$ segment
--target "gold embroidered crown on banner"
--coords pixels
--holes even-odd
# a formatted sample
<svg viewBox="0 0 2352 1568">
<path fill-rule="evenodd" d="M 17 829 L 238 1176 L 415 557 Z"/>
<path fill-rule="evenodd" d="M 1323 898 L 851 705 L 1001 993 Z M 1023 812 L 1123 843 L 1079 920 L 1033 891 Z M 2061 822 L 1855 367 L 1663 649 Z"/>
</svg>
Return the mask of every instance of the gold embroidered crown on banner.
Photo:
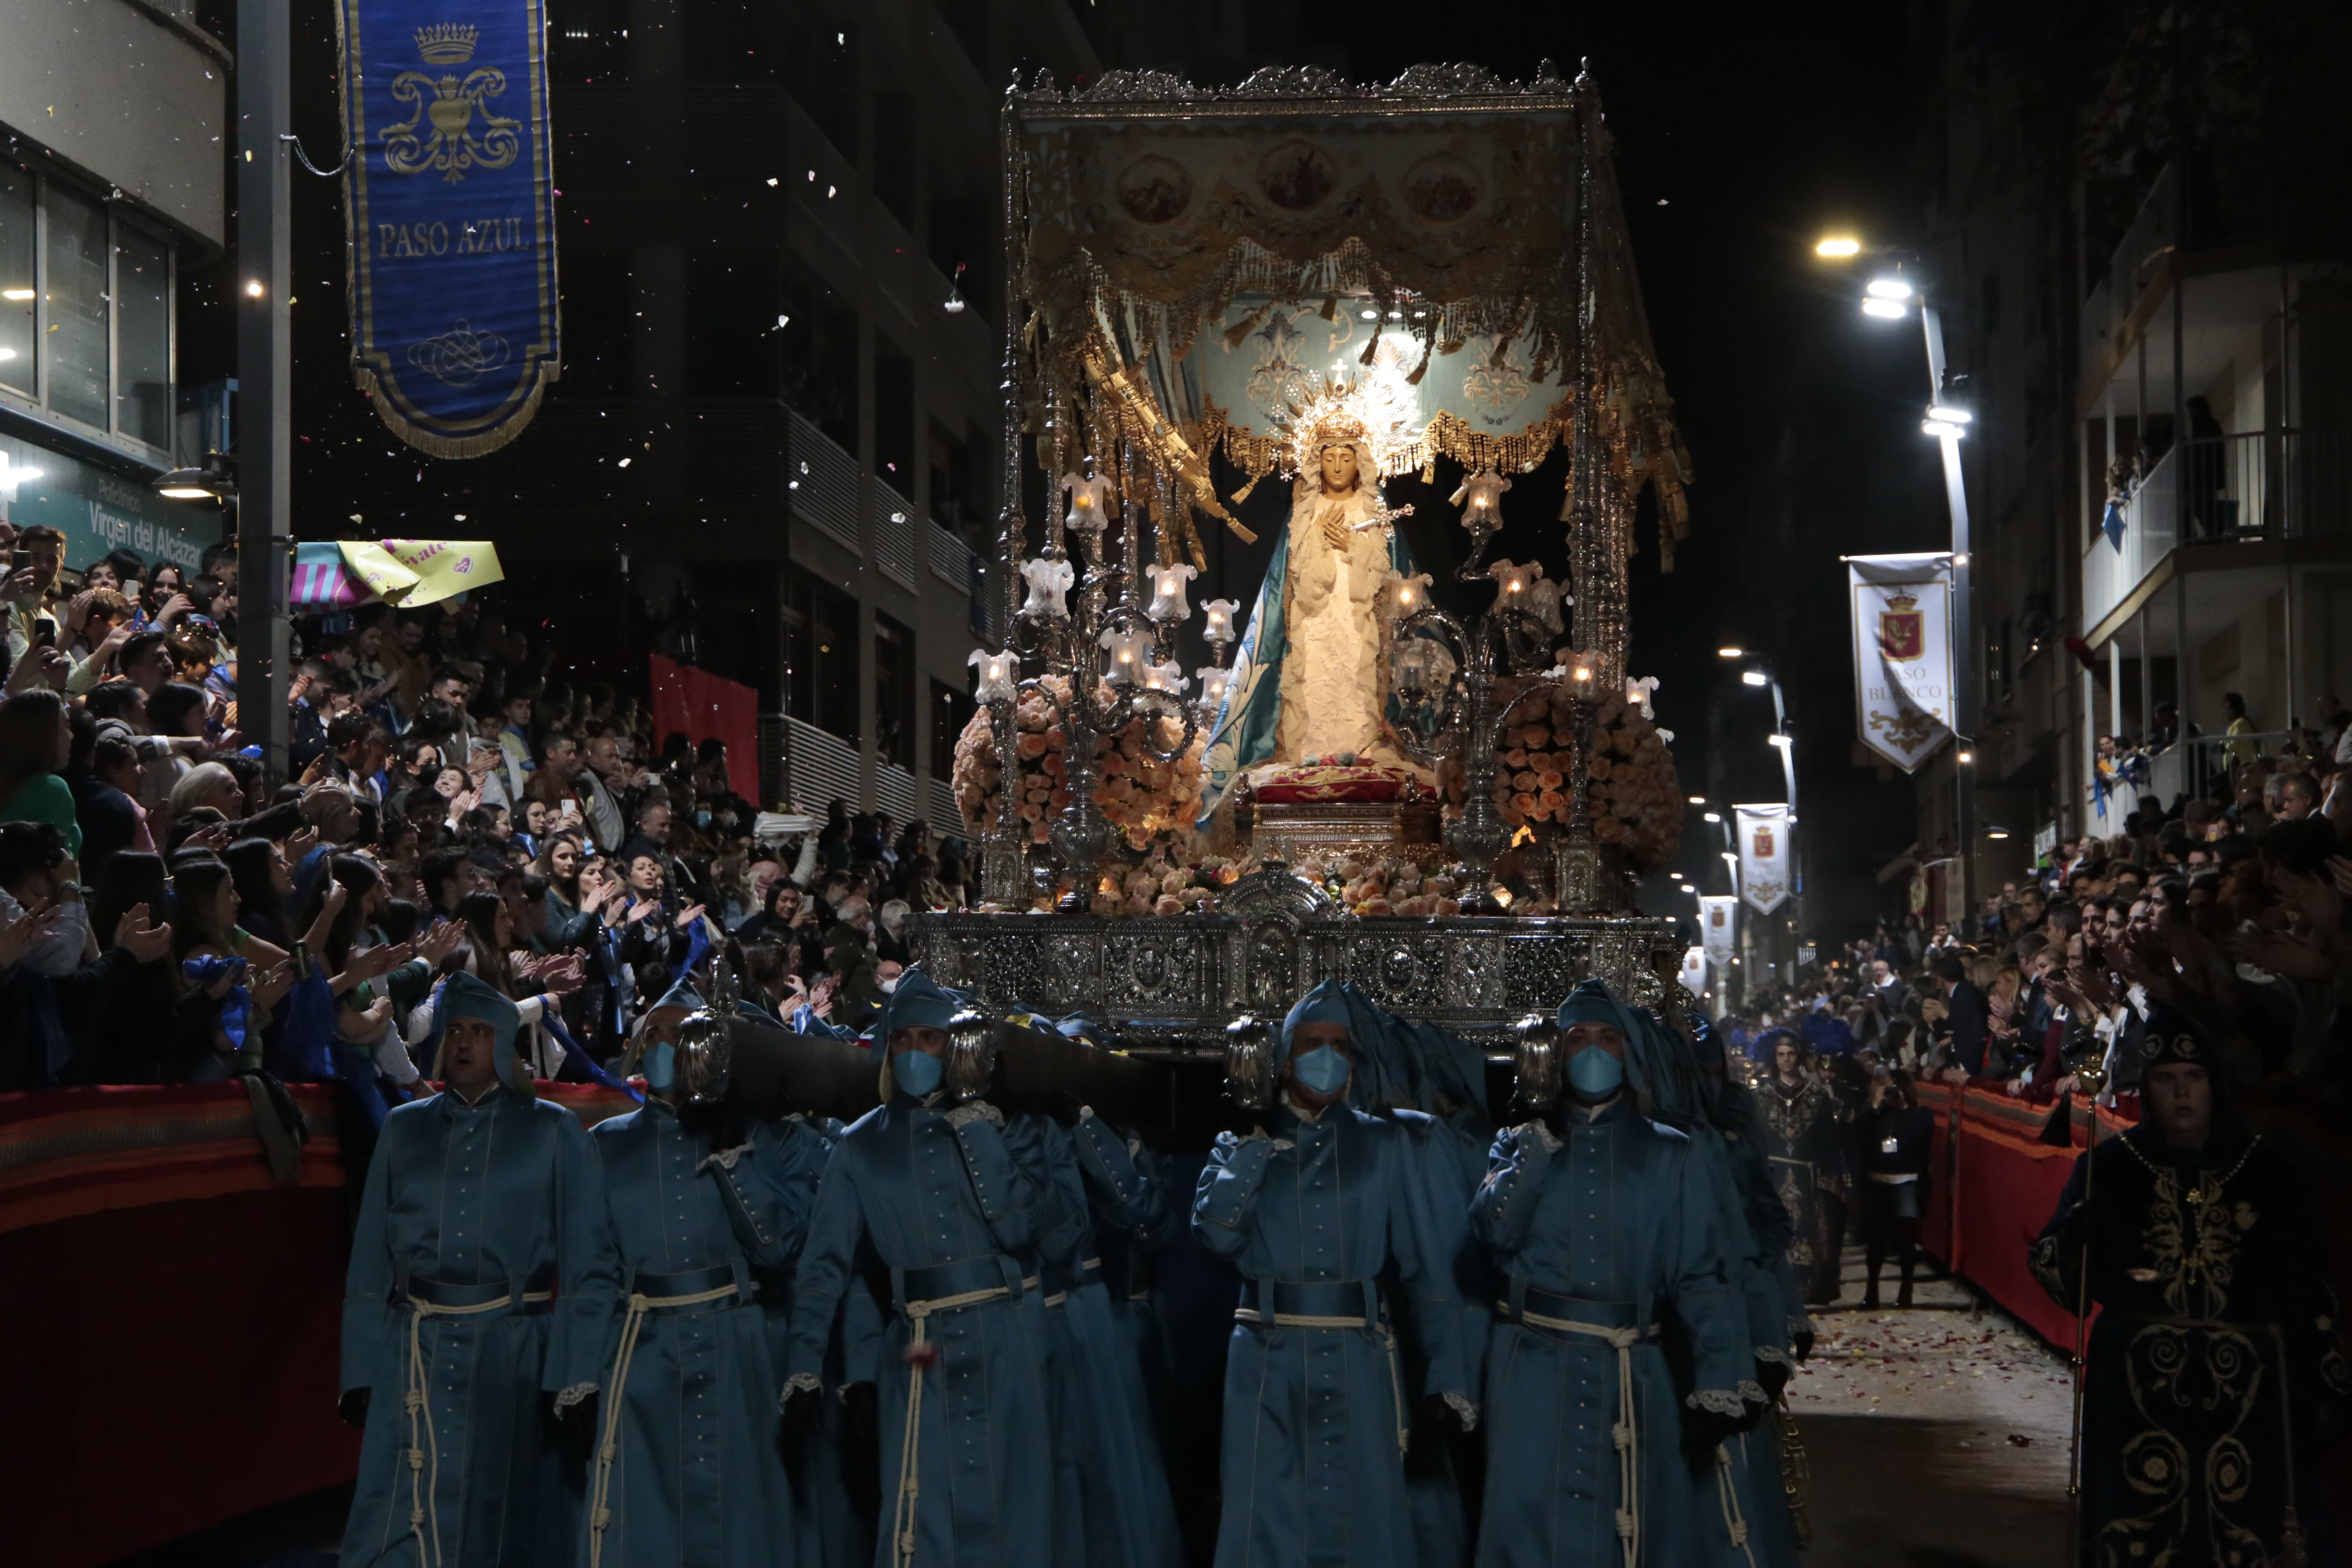
<svg viewBox="0 0 2352 1568">
<path fill-rule="evenodd" d="M 1885 602 L 1886 607 L 1890 610 L 1899 614 L 1912 610 L 1918 602 L 1916 596 L 1905 592 L 1898 592 L 1889 595 Z"/>
<path fill-rule="evenodd" d="M 439 24 L 418 28 L 414 34 L 421 59 L 429 64 L 447 66 L 464 63 L 473 58 L 478 37 L 478 29 L 472 25 Z"/>
</svg>

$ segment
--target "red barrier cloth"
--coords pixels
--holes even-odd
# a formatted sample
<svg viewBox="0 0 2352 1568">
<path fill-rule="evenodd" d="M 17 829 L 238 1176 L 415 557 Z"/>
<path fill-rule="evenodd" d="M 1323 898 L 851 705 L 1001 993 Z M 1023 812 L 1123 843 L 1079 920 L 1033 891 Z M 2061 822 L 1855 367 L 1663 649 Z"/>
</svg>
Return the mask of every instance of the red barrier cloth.
<svg viewBox="0 0 2352 1568">
<path fill-rule="evenodd" d="M 0 1516 L 8 1519 L 8 1560 L 65 1568 L 100 1563 L 352 1478 L 358 1437 L 335 1416 L 348 1211 L 329 1089 L 305 1085 L 293 1090 L 310 1131 L 289 1186 L 276 1186 L 245 1086 L 232 1082 L 192 1087 L 92 1088 L 0 1096 Z"/>
<path fill-rule="evenodd" d="M 339 1420 L 341 1313 L 351 1214 L 330 1086 L 290 1086 L 308 1129 L 292 1186 L 276 1186 L 243 1083 L 98 1088 L 0 1095 L 0 1517 L 8 1521 L 0 1562 L 84 1568 L 186 1536 L 250 1511 L 351 1480 L 355 1472 L 359 1436 Z M 539 1083 L 540 1096 L 570 1107 L 587 1126 L 635 1107 L 631 1097 L 599 1086 Z"/>
<path fill-rule="evenodd" d="M 756 805 L 764 805 L 760 795 L 756 692 L 753 689 L 658 655 L 648 655 L 652 715 L 657 743 L 665 744 L 670 733 L 684 733 L 698 745 L 713 735 L 726 743 L 730 786 L 739 796 Z"/>
<path fill-rule="evenodd" d="M 1935 1083 L 1918 1085 L 1919 1103 L 1936 1116 L 1931 1167 L 1935 1183 L 1920 1230 L 1922 1247 L 2054 1344 L 2072 1349 L 2075 1317 L 2052 1301 L 2027 1268 L 2026 1252 L 2054 1210 L 2075 1158 L 2090 1142 L 2090 1112 L 2079 1100 L 2069 1106 L 2069 1142 L 2062 1146 L 2042 1142 L 2053 1103 L 2014 1099 L 1988 1082 L 1961 1087 Z M 2126 1096 L 2120 1111 L 2098 1111 L 2100 1141 L 2117 1135 L 2137 1122 L 2137 1096 Z"/>
</svg>

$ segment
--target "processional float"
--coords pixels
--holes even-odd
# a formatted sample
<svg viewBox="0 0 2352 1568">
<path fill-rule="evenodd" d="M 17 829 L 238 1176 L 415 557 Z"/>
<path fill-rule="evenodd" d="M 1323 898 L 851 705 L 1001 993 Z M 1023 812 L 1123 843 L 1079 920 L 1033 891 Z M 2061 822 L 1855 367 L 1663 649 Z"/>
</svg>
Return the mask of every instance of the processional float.
<svg viewBox="0 0 2352 1568">
<path fill-rule="evenodd" d="M 1081 89 L 1014 89 L 1003 113 L 1004 378 L 999 646 L 976 650 L 978 710 L 958 746 L 954 786 L 981 855 L 982 906 L 913 921 L 910 942 L 927 973 L 995 1007 L 1087 1015 L 1134 1049 L 1214 1050 L 1236 1013 L 1278 1013 L 1322 978 L 1351 980 L 1381 1005 L 1500 1047 L 1513 1021 L 1597 974 L 1635 1003 L 1673 1008 L 1681 951 L 1670 921 L 1633 911 L 1633 879 L 1674 855 L 1684 809 L 1670 755 L 1625 668 L 1628 564 L 1640 492 L 1650 489 L 1664 562 L 1685 530 L 1687 467 L 1650 342 L 1595 89 L 1544 67 L 1524 85 L 1472 66 L 1417 67 L 1386 86 L 1360 87 L 1317 68 L 1265 69 L 1232 89 L 1200 89 L 1166 74 L 1110 72 Z M 1235 507 L 1264 480 L 1291 485 L 1293 509 L 1254 609 L 1217 599 L 1200 612 L 1208 663 L 1185 675 L 1179 656 L 1207 526 L 1253 541 Z M 1557 447 L 1568 455 L 1549 552 L 1568 574 L 1488 558 L 1507 489 L 1528 489 Z M 1381 486 L 1405 474 L 1453 489 L 1444 590 L 1413 561 Z"/>
</svg>

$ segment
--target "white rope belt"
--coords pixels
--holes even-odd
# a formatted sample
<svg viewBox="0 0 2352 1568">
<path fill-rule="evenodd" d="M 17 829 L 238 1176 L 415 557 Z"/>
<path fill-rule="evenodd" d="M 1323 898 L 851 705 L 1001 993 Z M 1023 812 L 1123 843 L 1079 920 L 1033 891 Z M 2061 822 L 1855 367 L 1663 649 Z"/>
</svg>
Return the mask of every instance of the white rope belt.
<svg viewBox="0 0 2352 1568">
<path fill-rule="evenodd" d="M 738 1287 L 732 1280 L 721 1286 L 685 1295 L 652 1297 L 635 1291 L 629 1296 L 614 1365 L 606 1385 L 603 1436 L 597 1453 L 596 1472 L 592 1495 L 590 1568 L 600 1568 L 603 1540 L 611 1516 L 609 1499 L 612 1474 L 616 1463 L 625 1391 L 643 1321 L 650 1310 L 684 1308 L 709 1303 L 738 1295 Z"/>
<path fill-rule="evenodd" d="M 1276 1312 L 1269 1316 L 1251 1308 L 1236 1308 L 1234 1321 L 1255 1325 L 1328 1331 L 1368 1331 L 1376 1332 L 1382 1341 L 1391 1381 L 1397 1437 L 1401 1454 L 1409 1448 L 1411 1430 L 1406 1415 L 1394 1334 L 1385 1324 L 1368 1324 L 1363 1316 L 1304 1315 Z"/>
<path fill-rule="evenodd" d="M 927 1360 L 916 1353 L 928 1346 L 928 1317 L 1011 1297 L 1011 1289 L 1001 1285 L 942 1298 L 905 1302 L 903 1309 L 913 1326 L 908 1357 L 911 1373 L 902 1447 L 901 1468 L 892 1524 L 892 1560 L 897 1568 L 910 1568 L 915 1554 L 917 1506 L 919 1494 L 919 1463 L 920 1418 Z M 1024 1279 L 1024 1289 L 1033 1288 L 1034 1279 Z"/>
<path fill-rule="evenodd" d="M 1718 1500 L 1728 1535 L 1733 1544 L 1743 1553 L 1750 1568 L 1754 1568 L 1756 1559 L 1748 1545 L 1749 1530 L 1743 1514 L 1731 1477 L 1732 1461 L 1726 1444 L 1718 1444 L 1716 1453 Z M 1746 1436 L 1743 1432 L 1738 1438 L 1745 1458 L 1748 1451 Z"/>
<path fill-rule="evenodd" d="M 411 1429 L 405 1456 L 411 1472 L 412 1501 L 409 1521 L 412 1531 L 419 1533 L 431 1547 L 431 1563 L 443 1563 L 437 1520 L 438 1440 L 431 1415 L 420 1326 L 427 1317 L 468 1317 L 503 1310 L 514 1302 L 510 1292 L 493 1300 L 464 1306 L 443 1306 L 410 1297 L 406 1303 L 411 1311 L 404 1403 Z M 520 1300 L 527 1303 L 551 1300 L 552 1291 L 525 1292 Z"/>
<path fill-rule="evenodd" d="M 1618 1329 L 1543 1315 L 1524 1310 L 1517 1314 L 1518 1321 L 1552 1331 L 1581 1334 L 1602 1341 L 1616 1352 L 1618 1384 L 1618 1414 L 1611 1434 L 1620 1458 L 1620 1500 L 1614 1520 L 1624 1568 L 1633 1568 L 1639 1555 L 1640 1503 L 1637 1405 L 1634 1397 L 1632 1350 L 1637 1344 L 1657 1333 L 1654 1326 Z M 1509 1303 L 1497 1303 L 1498 1310 L 1510 1316 Z"/>
</svg>

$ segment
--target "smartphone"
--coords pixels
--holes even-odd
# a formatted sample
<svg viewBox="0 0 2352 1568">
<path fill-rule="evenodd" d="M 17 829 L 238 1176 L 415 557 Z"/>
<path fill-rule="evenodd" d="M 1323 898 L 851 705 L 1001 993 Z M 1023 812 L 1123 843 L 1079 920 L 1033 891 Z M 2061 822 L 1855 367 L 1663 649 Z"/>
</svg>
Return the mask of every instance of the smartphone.
<svg viewBox="0 0 2352 1568">
<path fill-rule="evenodd" d="M 27 549 L 16 548 L 9 551 L 9 570 L 11 574 L 26 569 L 33 564 L 31 553 Z"/>
<path fill-rule="evenodd" d="M 565 819 L 577 819 L 580 816 L 580 810 L 577 799 L 566 798 L 562 803 L 560 816 Z"/>
<path fill-rule="evenodd" d="M 37 623 L 30 640 L 30 647 L 36 648 L 55 647 L 57 627 L 53 622 L 43 620 Z"/>
</svg>

